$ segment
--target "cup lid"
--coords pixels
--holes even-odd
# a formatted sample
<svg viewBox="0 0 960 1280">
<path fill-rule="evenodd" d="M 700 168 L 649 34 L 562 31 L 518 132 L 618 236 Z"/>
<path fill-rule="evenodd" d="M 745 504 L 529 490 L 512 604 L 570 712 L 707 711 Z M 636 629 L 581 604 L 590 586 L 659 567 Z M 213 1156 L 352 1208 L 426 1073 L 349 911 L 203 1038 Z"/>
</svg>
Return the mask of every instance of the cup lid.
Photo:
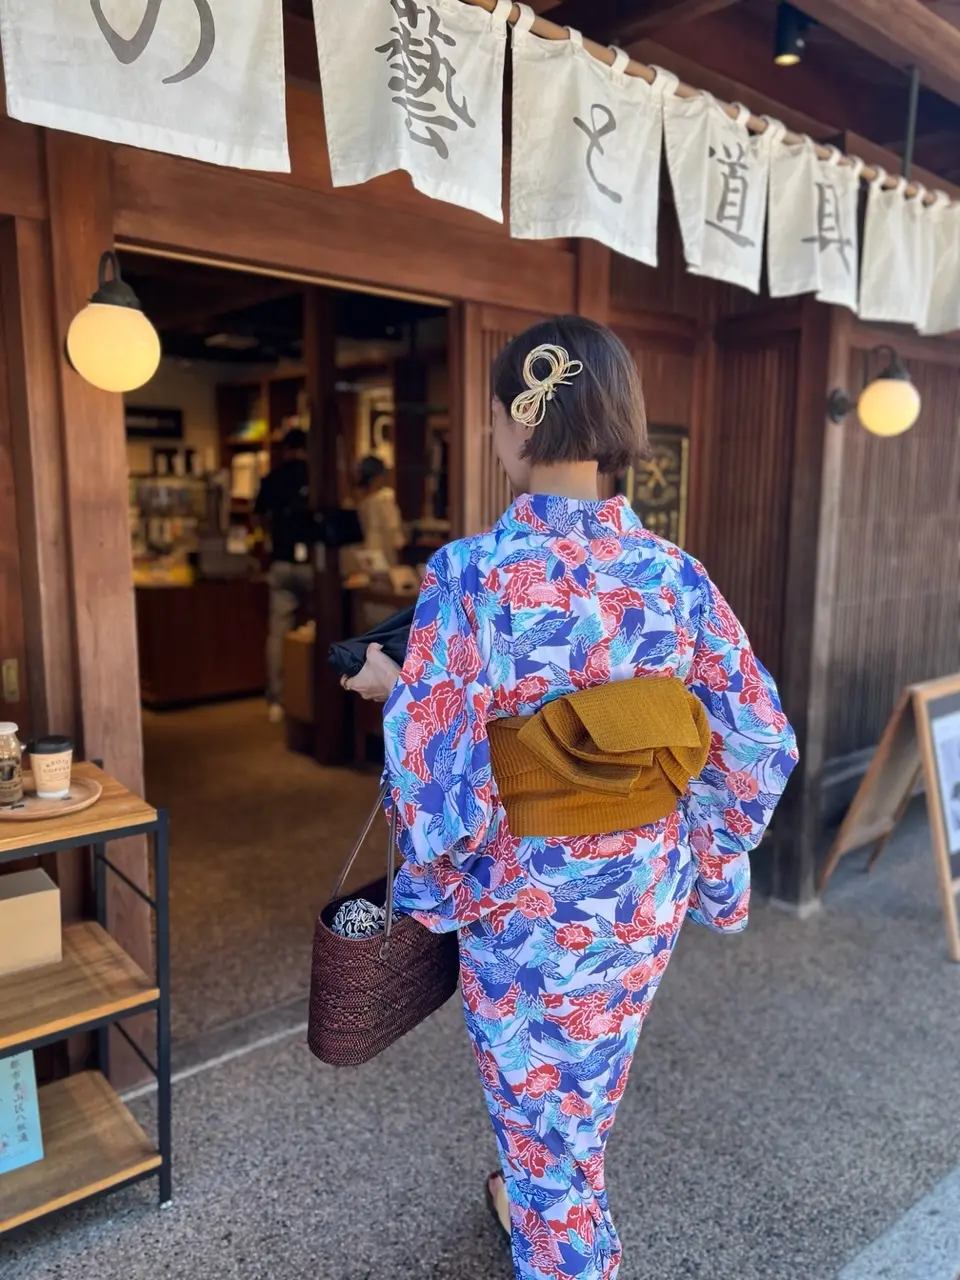
<svg viewBox="0 0 960 1280">
<path fill-rule="evenodd" d="M 0 722 L 0 735 L 15 735 L 18 731 L 18 725 L 12 722 Z"/>
<path fill-rule="evenodd" d="M 59 754 L 73 749 L 73 740 L 67 735 L 49 735 L 40 738 L 30 743 L 29 748 L 31 754 Z"/>
</svg>

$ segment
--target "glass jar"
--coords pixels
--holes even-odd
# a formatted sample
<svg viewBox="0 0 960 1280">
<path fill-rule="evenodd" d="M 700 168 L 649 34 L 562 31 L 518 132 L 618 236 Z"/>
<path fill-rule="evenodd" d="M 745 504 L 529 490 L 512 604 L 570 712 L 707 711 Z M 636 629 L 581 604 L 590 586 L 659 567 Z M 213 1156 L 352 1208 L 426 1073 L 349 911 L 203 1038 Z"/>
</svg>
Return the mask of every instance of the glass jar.
<svg viewBox="0 0 960 1280">
<path fill-rule="evenodd" d="M 22 749 L 18 736 L 18 726 L 11 722 L 0 722 L 0 807 L 9 807 L 23 801 Z"/>
</svg>

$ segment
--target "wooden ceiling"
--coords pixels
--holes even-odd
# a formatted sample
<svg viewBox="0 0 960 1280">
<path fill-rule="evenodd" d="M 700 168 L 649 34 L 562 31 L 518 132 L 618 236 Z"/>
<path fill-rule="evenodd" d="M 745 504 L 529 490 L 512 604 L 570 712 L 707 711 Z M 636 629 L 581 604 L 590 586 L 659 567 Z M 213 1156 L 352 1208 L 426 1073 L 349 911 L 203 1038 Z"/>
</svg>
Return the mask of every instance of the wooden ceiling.
<svg viewBox="0 0 960 1280">
<path fill-rule="evenodd" d="M 242 364 L 297 360 L 303 355 L 303 288 L 290 280 L 125 251 L 120 254 L 123 274 L 160 333 L 165 354 L 183 359 Z M 334 296 L 337 335 L 343 345 L 369 353 L 401 338 L 407 326 L 443 313 L 435 308 L 405 300 L 336 290 Z M 218 335 L 227 335 L 231 341 L 225 346 L 218 343 Z"/>
<path fill-rule="evenodd" d="M 532 0 L 532 7 L 555 22 L 576 27 L 597 41 L 620 44 L 643 61 L 668 67 L 684 79 L 730 100 L 744 100 L 755 112 L 779 115 L 788 125 L 822 138 L 852 132 L 901 155 L 906 135 L 909 83 L 905 62 L 899 67 L 837 33 L 826 21 L 809 28 L 803 62 L 792 68 L 777 67 L 772 60 L 778 0 Z M 960 105 L 922 87 L 921 91 L 915 163 L 949 181 L 960 182 Z M 960 0 L 906 0 L 920 5 L 960 30 Z M 312 22 L 313 0 L 282 0 L 294 23 Z M 291 73 L 304 75 L 303 41 L 287 38 L 288 53 L 297 58 L 300 69 L 290 66 Z M 796 0 L 799 8 L 830 12 L 832 0 Z M 960 64 L 955 74 L 960 87 Z"/>
</svg>

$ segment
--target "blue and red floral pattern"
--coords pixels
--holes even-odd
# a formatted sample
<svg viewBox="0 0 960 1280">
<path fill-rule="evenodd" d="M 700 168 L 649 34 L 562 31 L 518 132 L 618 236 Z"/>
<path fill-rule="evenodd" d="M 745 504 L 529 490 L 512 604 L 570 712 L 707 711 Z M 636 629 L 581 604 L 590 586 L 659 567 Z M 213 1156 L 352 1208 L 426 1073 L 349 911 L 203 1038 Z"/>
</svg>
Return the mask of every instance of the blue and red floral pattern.
<svg viewBox="0 0 960 1280">
<path fill-rule="evenodd" d="M 490 533 L 451 544 L 434 557 L 421 591 L 404 671 L 384 711 L 387 769 L 393 803 L 399 806 L 403 863 L 397 882 L 397 904 L 434 931 L 459 929 L 465 1010 L 500 1150 L 511 1203 L 515 1268 L 521 1280 L 614 1280 L 621 1256 L 603 1185 L 604 1148 L 642 1025 L 686 915 L 715 931 L 735 933 L 747 926 L 749 862 L 798 757 L 771 678 L 757 661 L 739 623 L 698 562 L 645 529 L 623 498 L 587 503 L 537 494 L 517 500 Z M 635 831 L 566 840 L 511 837 L 492 774 L 486 726 L 493 717 L 529 715 L 554 698 L 608 681 L 676 675 L 705 703 L 713 740 L 707 765 L 669 818 Z"/>
</svg>

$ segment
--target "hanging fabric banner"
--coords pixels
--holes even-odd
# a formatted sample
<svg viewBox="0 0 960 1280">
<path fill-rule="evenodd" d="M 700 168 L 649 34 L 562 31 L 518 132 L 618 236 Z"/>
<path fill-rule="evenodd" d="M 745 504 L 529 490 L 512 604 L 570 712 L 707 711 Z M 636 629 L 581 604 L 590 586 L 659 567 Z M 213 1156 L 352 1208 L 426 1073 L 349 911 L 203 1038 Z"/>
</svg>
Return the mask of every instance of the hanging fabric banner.
<svg viewBox="0 0 960 1280">
<path fill-rule="evenodd" d="M 841 165 L 842 154 L 832 147 L 828 159 L 820 160 L 813 140 L 805 136 L 800 143 L 775 145 L 771 151 L 767 259 L 770 296 L 793 296 L 813 291 L 819 300 L 856 310 L 858 297 L 858 208 L 861 161 Z"/>
<path fill-rule="evenodd" d="M 772 147 L 769 185 L 767 243 L 767 268 L 769 292 L 772 297 L 794 296 L 819 290 L 821 283 L 818 218 L 818 191 L 819 163 L 814 142 L 805 136 L 799 143 Z"/>
<path fill-rule="evenodd" d="M 334 186 L 356 185 L 398 168 L 409 173 L 416 189 L 428 196 L 471 209 L 502 223 L 502 110 L 507 18 L 512 8 L 511 0 L 498 0 L 495 13 L 451 0 L 313 0 L 328 145 Z"/>
<path fill-rule="evenodd" d="M 42 126 L 217 164 L 260 170 L 288 171 L 281 0 L 33 0 L 0 0 L 0 29 L 9 116 Z"/>
<path fill-rule="evenodd" d="M 856 313 L 858 305 L 859 275 L 859 237 L 858 230 L 861 160 L 854 158 L 852 163 L 842 163 L 844 156 L 835 148 L 831 148 L 829 158 L 818 161 L 817 206 L 815 240 L 819 261 L 820 283 L 817 293 L 817 300 L 828 304 L 844 306 Z"/>
<path fill-rule="evenodd" d="M 770 131 L 751 135 L 746 124 L 750 113 L 745 106 L 737 106 L 737 119 L 731 119 L 712 95 L 703 93 L 689 99 L 669 94 L 664 101 L 664 125 L 668 164 L 688 267 L 692 273 L 719 279 L 759 293 L 770 156 Z"/>
<path fill-rule="evenodd" d="M 934 193 L 928 203 L 924 197 L 928 194 L 925 188 L 914 182 L 920 193 L 907 202 L 907 219 L 916 223 L 918 271 L 914 286 L 915 299 L 913 325 L 922 332 L 926 324 L 931 305 L 937 254 L 937 232 L 943 212 L 949 202 L 949 197 L 943 192 Z"/>
<path fill-rule="evenodd" d="M 907 178 L 899 177 L 893 189 L 883 189 L 886 172 L 878 168 L 876 177 L 870 182 L 865 225 L 859 313 L 864 320 L 898 323 L 922 324 L 926 318 L 929 290 L 921 297 L 923 268 L 921 224 L 923 213 L 923 188 L 917 197 L 910 199 L 906 196 Z"/>
<path fill-rule="evenodd" d="M 656 266 L 663 95 L 677 85 L 676 76 L 658 69 L 654 86 L 625 72 L 630 56 L 617 48 L 612 68 L 585 51 L 580 33 L 570 28 L 568 41 L 543 40 L 530 32 L 536 14 L 526 5 L 520 5 L 521 15 L 514 28 L 510 224 L 513 237 L 531 239 L 587 237 L 645 264 Z"/>
<path fill-rule="evenodd" d="M 932 259 L 931 282 L 926 312 L 919 330 L 925 335 L 935 335 L 960 331 L 960 203 L 951 203 L 946 194 L 938 191 L 936 203 L 928 211 L 928 251 Z"/>
</svg>

